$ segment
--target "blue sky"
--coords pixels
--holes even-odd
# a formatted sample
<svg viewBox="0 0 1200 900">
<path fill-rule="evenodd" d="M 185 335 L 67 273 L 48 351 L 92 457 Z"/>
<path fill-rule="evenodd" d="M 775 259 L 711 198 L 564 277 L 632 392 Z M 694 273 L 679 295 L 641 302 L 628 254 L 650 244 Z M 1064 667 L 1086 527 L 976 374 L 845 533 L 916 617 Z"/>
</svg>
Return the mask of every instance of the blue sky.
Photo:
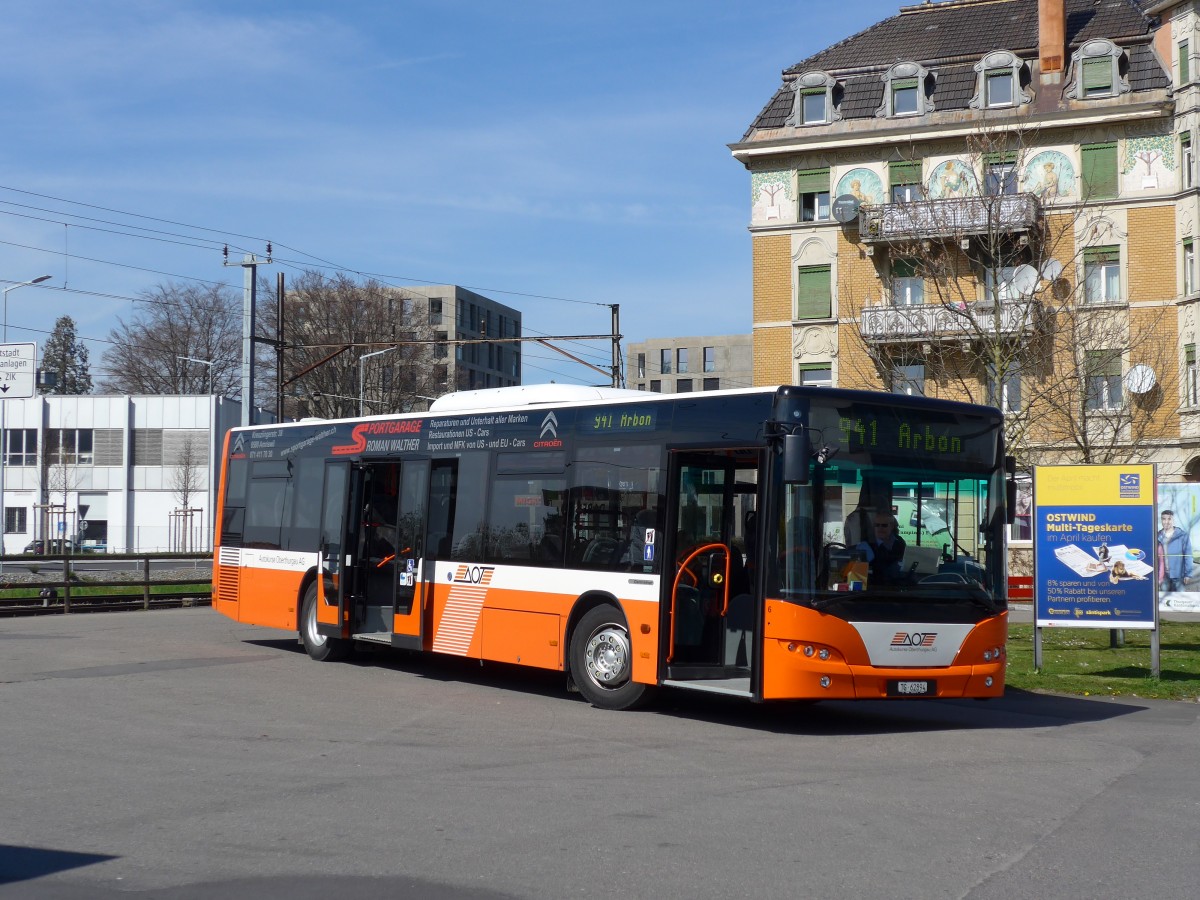
<svg viewBox="0 0 1200 900">
<path fill-rule="evenodd" d="M 88 343 L 93 375 L 103 375 L 104 340 L 119 317 L 131 318 L 137 293 L 167 279 L 225 281 L 241 289 L 241 270 L 222 268 L 219 244 L 229 242 L 233 257 L 273 240 L 283 264 L 259 271 L 289 275 L 326 262 L 394 284 L 429 282 L 462 284 L 522 310 L 526 334 L 594 334 L 610 330 L 608 304 L 619 303 L 625 343 L 661 336 L 749 332 L 750 318 L 749 176 L 727 150 L 775 91 L 783 68 L 899 9 L 899 0 L 828 4 L 807 0 L 610 2 L 305 2 L 167 2 L 10 0 L 0 21 L 0 71 L 7 101 L 0 147 L 0 284 L 51 273 L 52 281 L 9 293 L 8 341 L 43 341 L 58 315 L 71 314 Z M 592 383 L 598 375 L 545 351 L 527 350 L 525 380 Z M 596 344 L 571 350 L 605 366 L 610 350 Z"/>
</svg>

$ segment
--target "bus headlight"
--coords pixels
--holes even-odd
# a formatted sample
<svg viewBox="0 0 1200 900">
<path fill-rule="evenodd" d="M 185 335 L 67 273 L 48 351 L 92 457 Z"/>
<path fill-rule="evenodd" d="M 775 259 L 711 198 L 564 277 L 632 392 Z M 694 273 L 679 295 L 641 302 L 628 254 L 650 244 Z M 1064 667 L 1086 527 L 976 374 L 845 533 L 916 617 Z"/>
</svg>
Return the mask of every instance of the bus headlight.
<svg viewBox="0 0 1200 900">
<path fill-rule="evenodd" d="M 822 675 L 819 681 L 821 688 L 828 688 L 831 686 L 832 680 L 828 675 Z"/>
<path fill-rule="evenodd" d="M 822 648 L 818 654 L 819 659 L 824 660 L 828 660 L 830 656 L 830 651 L 826 648 Z"/>
<path fill-rule="evenodd" d="M 806 645 L 804 649 L 804 655 L 811 658 L 814 654 L 814 647 L 810 645 Z"/>
</svg>

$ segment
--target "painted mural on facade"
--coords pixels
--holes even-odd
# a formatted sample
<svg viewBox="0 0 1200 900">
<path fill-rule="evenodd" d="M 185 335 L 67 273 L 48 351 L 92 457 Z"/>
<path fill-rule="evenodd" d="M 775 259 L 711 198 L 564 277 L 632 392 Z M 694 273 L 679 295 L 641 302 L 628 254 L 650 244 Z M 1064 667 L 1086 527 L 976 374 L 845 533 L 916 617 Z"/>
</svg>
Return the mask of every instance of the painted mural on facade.
<svg viewBox="0 0 1200 900">
<path fill-rule="evenodd" d="M 792 190 L 792 174 L 790 170 L 767 170 L 753 173 L 751 177 L 752 199 L 752 223 L 759 224 L 775 221 L 795 222 L 797 215 L 796 205 Z"/>
<path fill-rule="evenodd" d="M 928 184 L 928 196 L 932 199 L 951 199 L 979 195 L 978 180 L 970 161 L 955 158 L 946 160 L 935 167 L 930 176 Z"/>
<path fill-rule="evenodd" d="M 1022 191 L 1035 194 L 1045 203 L 1059 199 L 1073 197 L 1075 193 L 1075 169 L 1070 159 L 1060 151 L 1041 151 L 1031 158 L 1026 166 L 1022 177 L 1021 186 Z"/>
<path fill-rule="evenodd" d="M 860 167 L 852 169 L 842 176 L 838 183 L 835 196 L 851 195 L 855 197 L 864 205 L 881 204 L 886 202 L 887 195 L 880 176 L 872 170 Z"/>
<path fill-rule="evenodd" d="M 1176 174 L 1176 137 L 1172 134 L 1147 135 L 1127 138 L 1124 142 L 1122 169 L 1123 191 L 1128 192 L 1147 190 L 1175 189 Z"/>
</svg>

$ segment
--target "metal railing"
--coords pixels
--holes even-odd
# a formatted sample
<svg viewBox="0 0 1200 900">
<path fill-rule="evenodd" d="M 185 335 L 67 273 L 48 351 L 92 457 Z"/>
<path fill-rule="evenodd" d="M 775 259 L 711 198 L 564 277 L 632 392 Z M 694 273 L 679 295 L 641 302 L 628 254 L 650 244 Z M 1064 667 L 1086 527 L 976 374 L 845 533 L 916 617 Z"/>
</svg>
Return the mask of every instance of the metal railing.
<svg viewBox="0 0 1200 900">
<path fill-rule="evenodd" d="M 212 557 L 207 555 L 187 554 L 54 554 L 0 557 L 0 616 L 50 614 L 164 608 L 210 604 L 212 592 Z"/>
<path fill-rule="evenodd" d="M 874 343 L 920 340 L 926 341 L 949 338 L 962 339 L 990 336 L 1014 336 L 1035 331 L 1041 320 L 1041 304 L 1036 301 L 1007 301 L 1001 301 L 999 309 L 991 304 L 975 303 L 949 304 L 938 303 L 908 306 L 882 305 L 866 307 L 861 311 L 860 332 L 867 341 Z"/>
<path fill-rule="evenodd" d="M 989 233 L 1006 233 L 1032 230 L 1039 222 L 1042 207 L 1036 195 L 1026 193 L 1016 194 L 923 200 L 865 206 L 859 212 L 859 229 L 864 242 L 905 242 L 926 239 L 956 238 Z"/>
</svg>

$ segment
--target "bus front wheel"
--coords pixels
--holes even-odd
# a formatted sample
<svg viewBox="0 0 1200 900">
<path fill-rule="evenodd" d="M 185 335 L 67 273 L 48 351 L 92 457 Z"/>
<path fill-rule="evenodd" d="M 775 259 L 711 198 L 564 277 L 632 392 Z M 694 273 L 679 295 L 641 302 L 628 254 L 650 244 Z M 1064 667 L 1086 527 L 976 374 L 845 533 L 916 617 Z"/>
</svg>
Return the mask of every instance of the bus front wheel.
<svg viewBox="0 0 1200 900">
<path fill-rule="evenodd" d="M 570 656 L 572 676 L 582 695 L 593 705 L 599 708 L 618 710 L 630 709 L 646 701 L 650 692 L 647 685 L 633 682 L 631 678 L 633 657 L 629 633 L 622 614 L 611 606 L 603 605 L 590 610 L 580 620 L 573 633 L 570 648 Z"/>
<path fill-rule="evenodd" d="M 305 592 L 302 608 L 300 628 L 300 637 L 306 651 L 311 658 L 318 661 L 336 661 L 346 658 L 352 649 L 352 643 L 348 640 L 329 637 L 319 632 L 317 621 L 317 605 L 320 601 L 317 595 L 317 585 L 314 581 Z"/>
</svg>

